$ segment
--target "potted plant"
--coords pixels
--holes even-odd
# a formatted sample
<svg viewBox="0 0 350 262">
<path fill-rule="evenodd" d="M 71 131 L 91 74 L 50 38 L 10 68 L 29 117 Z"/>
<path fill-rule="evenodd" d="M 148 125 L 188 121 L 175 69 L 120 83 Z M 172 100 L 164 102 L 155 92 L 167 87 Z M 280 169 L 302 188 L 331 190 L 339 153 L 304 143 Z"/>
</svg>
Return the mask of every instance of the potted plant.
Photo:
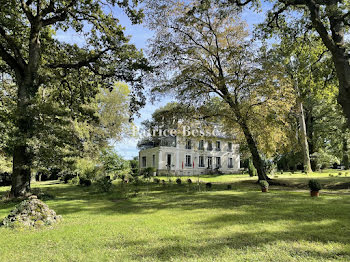
<svg viewBox="0 0 350 262">
<path fill-rule="evenodd" d="M 309 185 L 311 197 L 318 197 L 319 195 L 319 190 L 321 190 L 321 184 L 316 180 L 312 180 L 314 179 L 310 180 L 308 185 Z"/>
<path fill-rule="evenodd" d="M 262 192 L 268 192 L 269 184 L 266 180 L 260 180 L 259 183 L 261 187 Z"/>
</svg>

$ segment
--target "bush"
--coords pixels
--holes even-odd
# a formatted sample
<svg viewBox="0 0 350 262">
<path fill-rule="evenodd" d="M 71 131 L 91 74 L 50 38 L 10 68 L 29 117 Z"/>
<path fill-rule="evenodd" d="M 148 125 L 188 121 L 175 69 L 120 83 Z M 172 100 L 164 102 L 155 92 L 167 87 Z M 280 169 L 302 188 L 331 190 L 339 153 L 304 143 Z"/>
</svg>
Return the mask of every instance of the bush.
<svg viewBox="0 0 350 262">
<path fill-rule="evenodd" d="M 269 183 L 265 180 L 260 180 L 259 183 L 261 187 L 262 188 L 266 188 L 266 190 L 269 186 Z"/>
<path fill-rule="evenodd" d="M 312 160 L 315 161 L 316 166 L 316 170 L 323 169 L 327 168 L 335 164 L 337 166 L 340 162 L 338 158 L 330 153 L 320 149 L 319 151 L 312 154 L 311 157 Z"/>
<path fill-rule="evenodd" d="M 0 173 L 0 186 L 10 186 L 12 182 L 11 178 L 11 174 L 6 172 L 2 173 Z"/>
<path fill-rule="evenodd" d="M 250 159 L 249 158 L 248 171 L 250 177 L 257 176 L 257 171 L 253 164 L 252 160 Z"/>
<path fill-rule="evenodd" d="M 165 186 L 166 183 L 165 180 L 161 180 L 163 186 Z"/>
<path fill-rule="evenodd" d="M 126 183 L 130 183 L 133 182 L 134 178 L 131 174 L 122 174 L 118 176 L 122 181 L 122 182 Z"/>
<path fill-rule="evenodd" d="M 277 167 L 277 166 L 274 162 L 269 160 L 265 160 L 264 163 L 264 168 L 267 175 L 274 175 L 276 171 Z"/>
<path fill-rule="evenodd" d="M 208 182 L 210 183 L 206 183 L 206 189 L 211 189 L 212 187 L 212 183 Z"/>
<path fill-rule="evenodd" d="M 112 188 L 112 179 L 111 181 L 110 176 L 105 176 L 97 180 L 96 184 L 97 186 L 100 190 L 100 191 L 105 192 L 110 192 Z"/>
<path fill-rule="evenodd" d="M 148 178 L 152 177 L 154 172 L 156 172 L 156 169 L 153 167 L 150 167 L 142 169 L 141 174 L 144 178 Z"/>
<path fill-rule="evenodd" d="M 74 177 L 70 180 L 68 181 L 72 184 L 75 185 L 79 185 L 80 178 L 78 177 L 80 176 L 76 176 Z"/>
<path fill-rule="evenodd" d="M 188 184 L 192 184 L 192 180 L 190 179 L 188 179 L 187 182 Z"/>
<path fill-rule="evenodd" d="M 232 185 L 227 185 L 227 190 L 231 190 L 232 189 Z"/>
<path fill-rule="evenodd" d="M 84 178 L 80 178 L 79 181 L 79 185 L 84 186 L 91 186 L 92 182 L 90 179 Z"/>
<path fill-rule="evenodd" d="M 322 189 L 320 188 L 322 188 L 320 183 L 316 180 L 313 179 L 309 181 L 308 185 L 311 191 L 318 191 Z"/>
<path fill-rule="evenodd" d="M 160 179 L 156 178 L 154 178 L 153 181 L 157 184 L 161 183 L 160 182 Z"/>
<path fill-rule="evenodd" d="M 182 181 L 179 177 L 178 179 L 177 177 L 176 182 L 178 185 L 181 185 Z"/>
</svg>

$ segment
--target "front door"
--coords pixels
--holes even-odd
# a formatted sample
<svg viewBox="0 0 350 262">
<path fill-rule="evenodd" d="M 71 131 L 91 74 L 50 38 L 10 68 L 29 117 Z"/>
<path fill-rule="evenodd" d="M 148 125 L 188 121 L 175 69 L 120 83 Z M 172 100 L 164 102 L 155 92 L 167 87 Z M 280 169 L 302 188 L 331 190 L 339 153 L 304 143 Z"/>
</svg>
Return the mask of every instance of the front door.
<svg viewBox="0 0 350 262">
<path fill-rule="evenodd" d="M 167 169 L 170 170 L 171 168 L 171 162 L 172 164 L 171 158 L 171 154 L 167 154 Z"/>
</svg>

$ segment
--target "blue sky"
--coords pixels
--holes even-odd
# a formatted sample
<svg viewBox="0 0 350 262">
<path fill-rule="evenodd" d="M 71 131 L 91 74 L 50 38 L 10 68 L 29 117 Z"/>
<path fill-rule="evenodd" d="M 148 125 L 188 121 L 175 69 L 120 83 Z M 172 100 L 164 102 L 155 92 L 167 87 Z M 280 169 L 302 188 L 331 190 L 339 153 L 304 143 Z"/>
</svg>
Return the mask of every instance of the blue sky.
<svg viewBox="0 0 350 262">
<path fill-rule="evenodd" d="M 111 11 L 113 11 L 114 16 L 118 18 L 121 25 L 125 27 L 126 36 L 128 34 L 131 38 L 131 43 L 135 44 L 137 48 L 145 50 L 147 49 L 147 45 L 148 39 L 152 38 L 153 32 L 148 29 L 142 25 L 132 25 L 130 20 L 121 9 L 115 8 Z M 128 138 L 118 143 L 114 144 L 114 146 L 117 152 L 126 159 L 132 159 L 133 157 L 138 155 L 137 143 L 137 139 L 132 139 Z M 265 2 L 262 6 L 262 12 L 258 13 L 251 10 L 247 10 L 243 12 L 242 17 L 248 24 L 251 31 L 255 24 L 262 22 L 264 20 L 266 12 L 270 7 L 271 9 L 271 4 Z M 165 98 L 162 102 L 157 102 L 155 106 L 148 101 L 145 107 L 140 111 L 141 117 L 135 117 L 135 122 L 136 126 L 140 127 L 142 121 L 146 120 L 151 118 L 152 113 L 158 108 L 162 106 L 171 101 L 169 98 Z M 82 43 L 81 37 L 73 31 L 69 31 L 65 32 L 57 32 L 57 38 L 64 41 L 77 44 Z"/>
</svg>

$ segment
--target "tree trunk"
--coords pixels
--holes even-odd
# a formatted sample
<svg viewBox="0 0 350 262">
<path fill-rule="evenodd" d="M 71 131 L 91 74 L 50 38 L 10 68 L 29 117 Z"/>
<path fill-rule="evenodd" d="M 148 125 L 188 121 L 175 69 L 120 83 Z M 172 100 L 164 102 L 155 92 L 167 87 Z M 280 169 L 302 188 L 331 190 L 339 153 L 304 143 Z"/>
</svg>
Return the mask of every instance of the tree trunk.
<svg viewBox="0 0 350 262">
<path fill-rule="evenodd" d="M 307 137 L 306 127 L 304 111 L 303 106 L 303 104 L 300 99 L 297 99 L 297 102 L 299 114 L 300 136 L 301 144 L 303 152 L 303 158 L 304 170 L 306 173 L 310 173 L 312 172 L 310 159 L 309 152 L 309 147 Z"/>
<path fill-rule="evenodd" d="M 12 178 L 11 197 L 18 197 L 25 196 L 30 190 L 32 160 L 32 157 L 28 145 L 28 140 L 31 136 L 32 122 L 33 115 L 28 111 L 30 100 L 28 93 L 30 84 L 18 84 L 18 90 L 17 113 L 16 111 L 17 118 L 15 122 L 16 128 L 17 128 L 15 145 L 13 151 L 13 165 Z"/>
<path fill-rule="evenodd" d="M 329 23 L 331 34 L 330 33 L 322 20 L 320 4 L 314 3 L 317 1 L 304 1 L 309 10 L 312 23 L 314 27 L 319 34 L 324 44 L 331 53 L 335 67 L 339 83 L 338 103 L 342 106 L 343 111 L 347 119 L 347 126 L 350 127 L 350 66 L 349 51 L 345 39 L 347 27 L 345 23 L 346 17 L 338 5 L 338 1 L 333 1 L 329 0 L 326 6 L 326 12 Z"/>
<path fill-rule="evenodd" d="M 31 171 L 30 167 L 31 165 L 30 157 L 28 157 L 27 150 L 27 145 L 14 146 L 13 159 L 13 167 L 12 178 L 11 197 L 18 197 L 25 196 L 30 191 Z"/>
<path fill-rule="evenodd" d="M 338 102 L 342 107 L 344 113 L 347 119 L 347 126 L 350 127 L 350 67 L 349 58 L 348 60 L 345 56 L 339 55 L 333 55 L 333 60 L 335 64 L 336 72 L 338 77 L 339 83 L 339 90 L 338 99 L 337 97 Z"/>
<path fill-rule="evenodd" d="M 253 164 L 257 171 L 259 180 L 270 180 L 270 178 L 266 175 L 264 165 L 259 153 L 258 150 L 255 140 L 254 140 L 246 121 L 242 120 L 240 121 L 239 122 L 240 126 L 242 129 L 244 134 L 250 151 L 252 155 Z"/>
</svg>

